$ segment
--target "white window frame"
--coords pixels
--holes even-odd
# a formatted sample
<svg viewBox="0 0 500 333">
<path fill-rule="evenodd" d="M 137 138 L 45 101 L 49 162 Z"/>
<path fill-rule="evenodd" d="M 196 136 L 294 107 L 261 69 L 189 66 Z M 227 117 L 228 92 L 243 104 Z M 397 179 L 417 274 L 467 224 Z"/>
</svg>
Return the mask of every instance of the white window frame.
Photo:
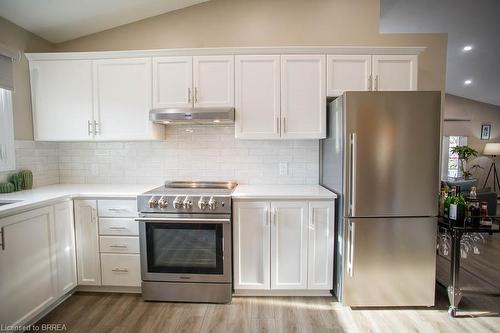
<svg viewBox="0 0 500 333">
<path fill-rule="evenodd" d="M 15 155 L 14 130 L 13 119 L 12 96 L 12 92 L 6 89 L 0 88 L 0 172 L 16 170 Z"/>
<path fill-rule="evenodd" d="M 443 136 L 442 162 L 441 179 L 446 180 L 459 178 L 463 176 L 458 166 L 459 163 L 457 158 L 457 169 L 449 169 L 449 161 L 456 158 L 450 156 L 450 151 L 452 147 L 450 147 L 450 137 L 458 137 L 458 145 L 467 145 L 467 137 L 458 135 L 452 135 L 448 136 Z"/>
</svg>

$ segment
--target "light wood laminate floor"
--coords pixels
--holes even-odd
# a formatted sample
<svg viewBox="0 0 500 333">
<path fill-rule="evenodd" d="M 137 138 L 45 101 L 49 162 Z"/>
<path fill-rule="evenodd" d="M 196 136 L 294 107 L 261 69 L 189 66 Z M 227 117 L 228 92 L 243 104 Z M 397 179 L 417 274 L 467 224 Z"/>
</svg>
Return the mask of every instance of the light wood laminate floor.
<svg viewBox="0 0 500 333">
<path fill-rule="evenodd" d="M 384 332 L 500 332 L 500 305 L 498 299 L 482 297 L 468 297 L 463 300 L 462 309 L 458 318 L 450 319 L 447 314 L 447 299 L 443 288 L 437 287 L 437 305 L 432 308 L 406 309 L 352 309 L 342 306 L 332 297 L 234 297 L 232 303 L 224 305 L 206 304 L 143 302 L 140 295 L 120 294 L 78 293 L 72 296 L 38 323 L 65 324 L 68 332 L 233 332 Z"/>
</svg>

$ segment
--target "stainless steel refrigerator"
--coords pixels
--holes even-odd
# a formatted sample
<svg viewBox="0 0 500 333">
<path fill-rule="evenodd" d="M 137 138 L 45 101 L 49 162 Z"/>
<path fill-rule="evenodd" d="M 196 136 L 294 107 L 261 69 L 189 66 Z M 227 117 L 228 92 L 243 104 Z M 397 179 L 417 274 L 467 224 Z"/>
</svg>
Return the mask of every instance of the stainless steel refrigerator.
<svg viewBox="0 0 500 333">
<path fill-rule="evenodd" d="M 350 306 L 434 306 L 435 285 L 436 241 L 439 183 L 440 115 L 441 96 L 439 91 L 421 92 L 346 92 L 328 105 L 328 137 L 321 141 L 321 184 L 339 195 L 337 213 L 334 291 L 341 303 Z"/>
</svg>

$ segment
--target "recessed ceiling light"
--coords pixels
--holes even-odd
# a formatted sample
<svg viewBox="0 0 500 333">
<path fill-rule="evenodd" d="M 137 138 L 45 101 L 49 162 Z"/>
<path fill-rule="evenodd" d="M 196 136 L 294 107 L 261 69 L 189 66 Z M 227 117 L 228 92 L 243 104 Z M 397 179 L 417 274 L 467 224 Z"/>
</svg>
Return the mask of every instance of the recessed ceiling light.
<svg viewBox="0 0 500 333">
<path fill-rule="evenodd" d="M 213 119 L 213 123 L 220 123 L 220 120 L 219 119 L 215 119 L 214 121 Z"/>
<path fill-rule="evenodd" d="M 464 85 L 470 85 L 472 82 L 473 81 L 469 79 L 464 81 Z"/>
<path fill-rule="evenodd" d="M 463 47 L 463 51 L 467 52 L 472 50 L 473 47 L 471 45 L 467 45 Z"/>
</svg>

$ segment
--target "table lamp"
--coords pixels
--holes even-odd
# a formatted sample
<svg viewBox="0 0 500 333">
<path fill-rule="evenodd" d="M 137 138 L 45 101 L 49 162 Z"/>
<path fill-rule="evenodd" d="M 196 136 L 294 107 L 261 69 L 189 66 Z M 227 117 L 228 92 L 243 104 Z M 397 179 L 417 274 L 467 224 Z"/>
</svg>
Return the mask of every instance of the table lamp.
<svg viewBox="0 0 500 333">
<path fill-rule="evenodd" d="M 495 193 L 497 184 L 500 190 L 500 184 L 497 172 L 495 161 L 495 157 L 500 154 L 500 143 L 486 143 L 486 144 L 483 151 L 483 155 L 493 156 L 492 157 L 492 163 L 489 170 L 488 174 L 484 183 L 483 188 L 486 187 L 487 182 L 492 171 L 493 171 L 493 181 L 494 191 Z"/>
</svg>

